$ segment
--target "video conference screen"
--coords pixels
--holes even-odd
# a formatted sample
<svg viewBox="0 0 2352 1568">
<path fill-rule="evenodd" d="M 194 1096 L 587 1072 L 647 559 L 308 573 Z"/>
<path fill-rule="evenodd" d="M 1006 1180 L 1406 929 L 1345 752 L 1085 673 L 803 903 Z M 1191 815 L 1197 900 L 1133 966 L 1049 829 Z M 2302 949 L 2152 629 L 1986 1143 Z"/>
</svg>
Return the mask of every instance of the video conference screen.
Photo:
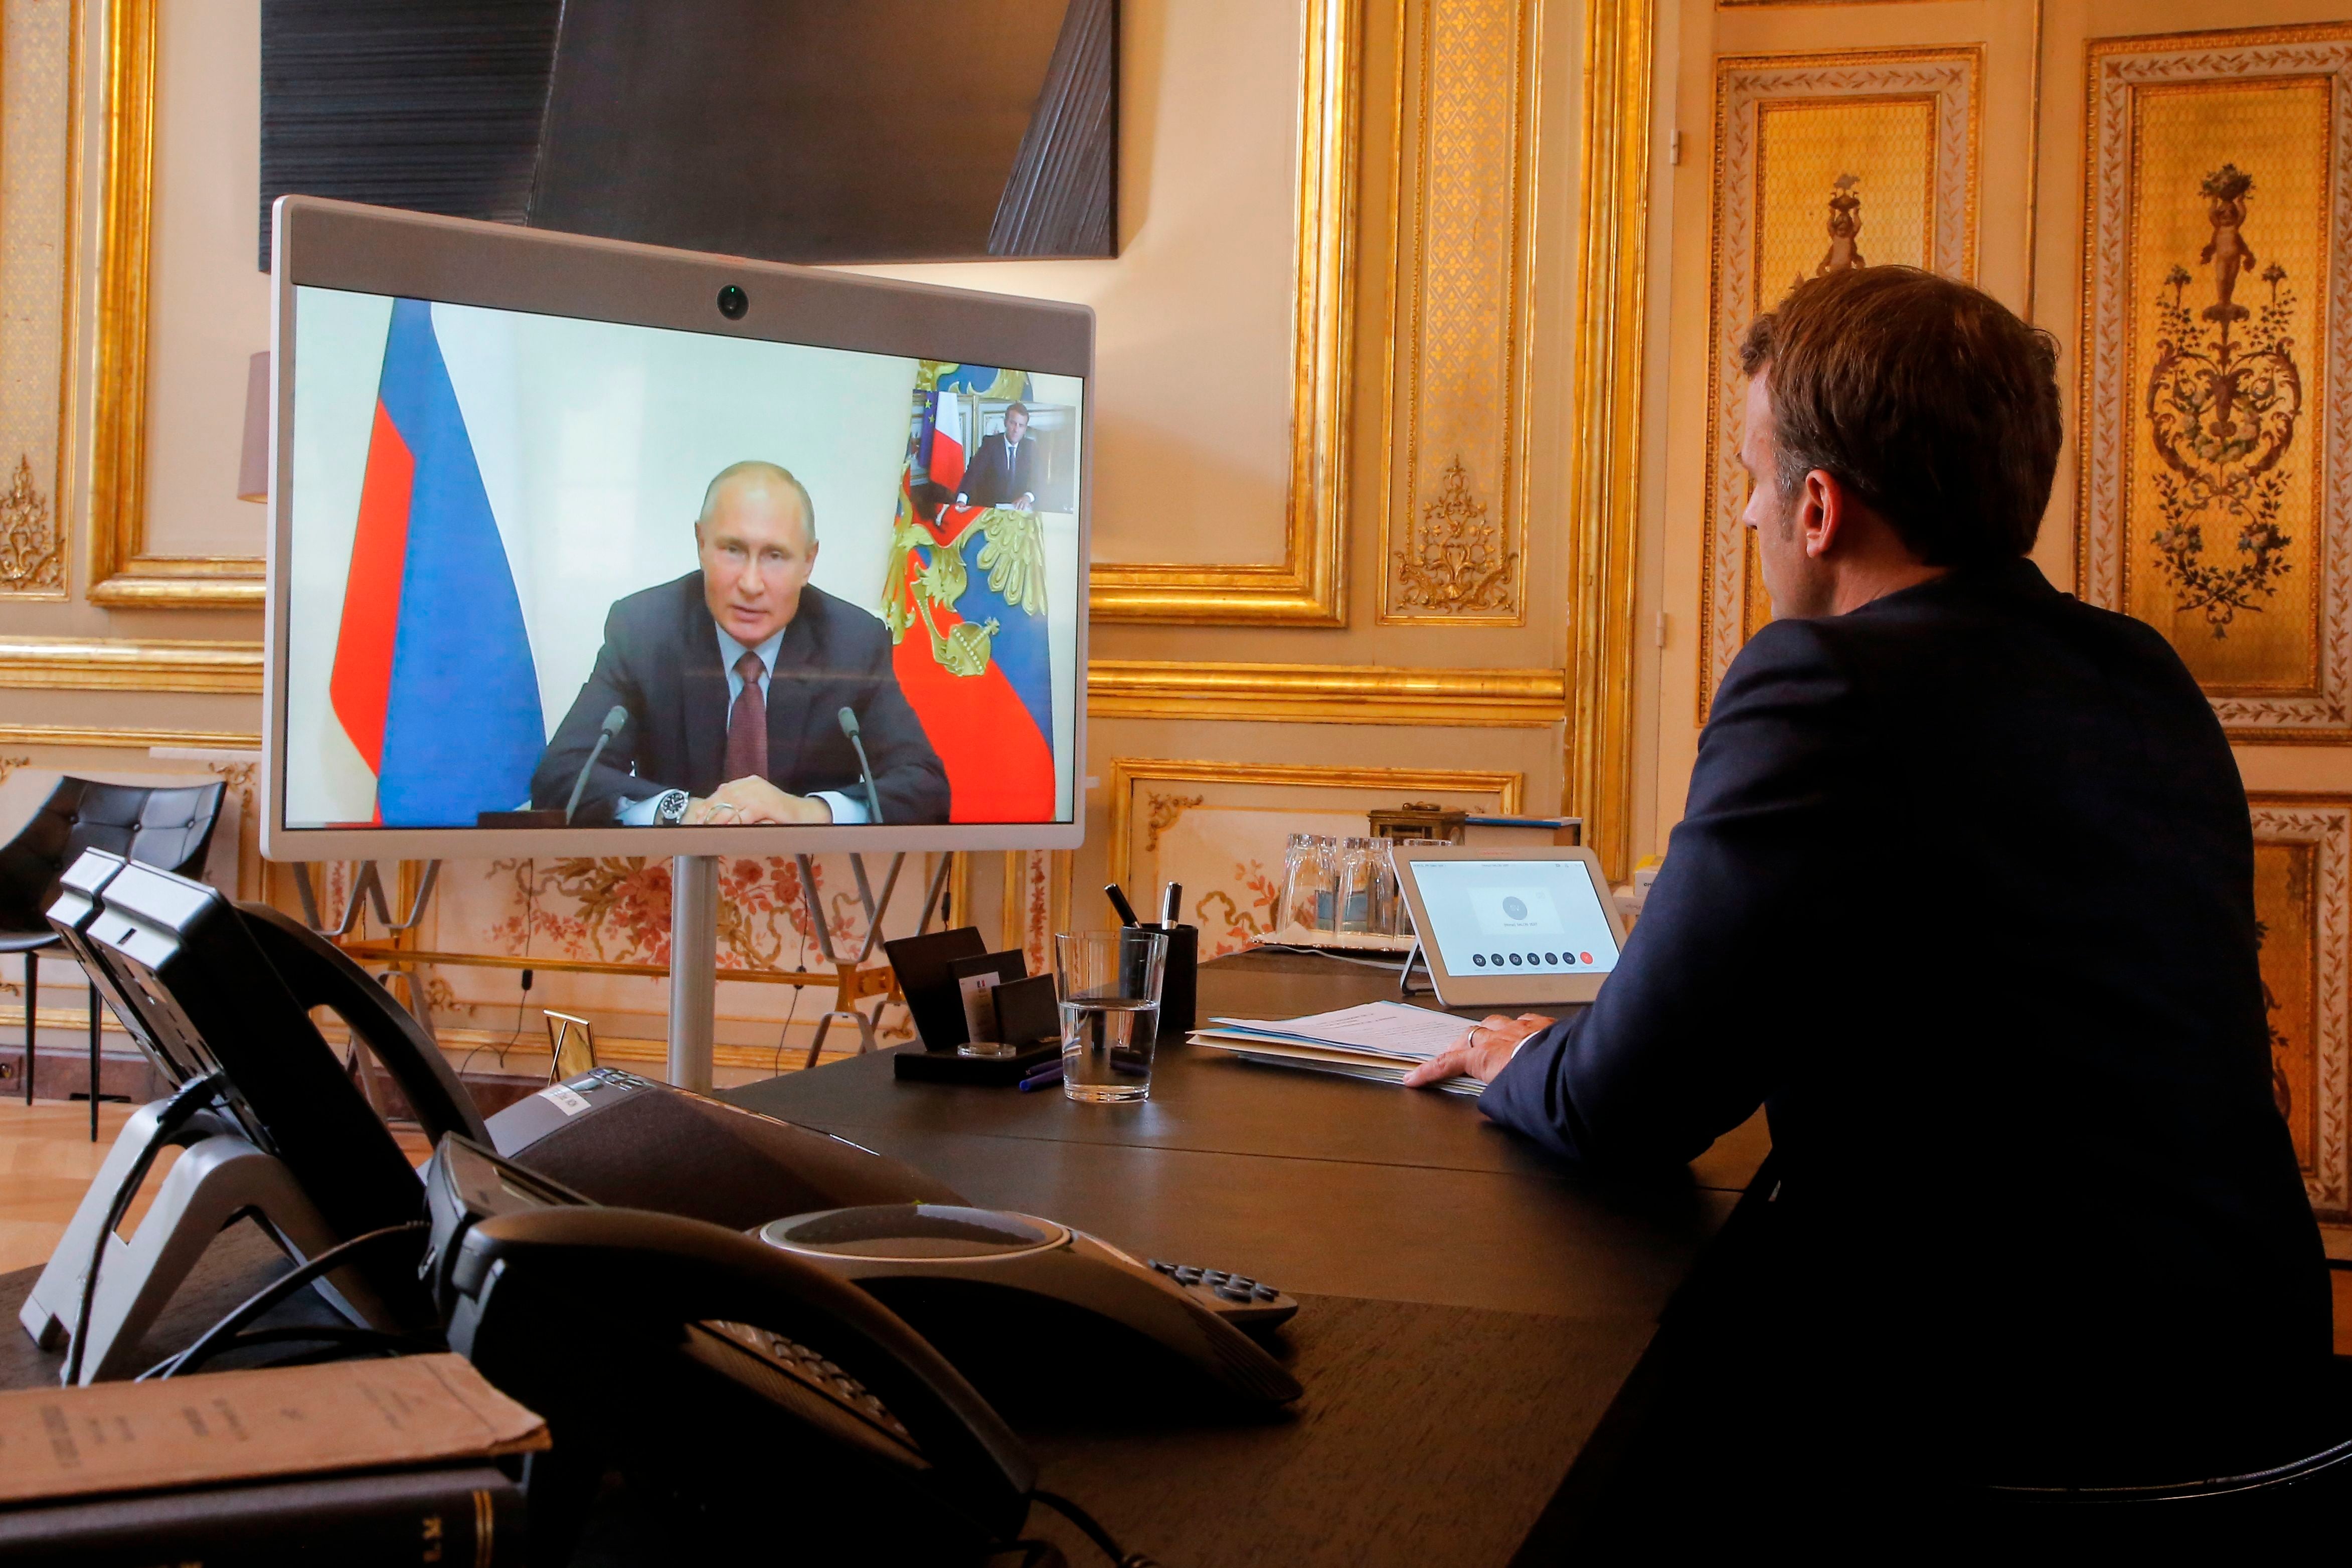
<svg viewBox="0 0 2352 1568">
<path fill-rule="evenodd" d="M 1038 823 L 1073 821 L 1076 622 L 1083 606 L 1077 509 L 1085 382 L 1076 378 L 297 286 L 288 573 L 286 820 L 290 828 L 823 823 Z"/>
<path fill-rule="evenodd" d="M 1610 973 L 1620 954 L 1592 877 L 1581 861 L 1463 861 L 1418 862 L 1413 870 L 1433 929 L 1427 935 L 1438 948 L 1450 973 L 1475 975 L 1484 972 Z"/>
</svg>

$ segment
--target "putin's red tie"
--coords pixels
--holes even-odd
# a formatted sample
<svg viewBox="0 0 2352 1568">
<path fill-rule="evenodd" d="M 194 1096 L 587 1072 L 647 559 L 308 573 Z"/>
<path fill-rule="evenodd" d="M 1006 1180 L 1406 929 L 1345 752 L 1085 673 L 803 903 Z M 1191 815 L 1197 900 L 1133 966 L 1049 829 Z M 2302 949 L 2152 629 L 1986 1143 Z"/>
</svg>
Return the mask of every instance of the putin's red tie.
<svg viewBox="0 0 2352 1568">
<path fill-rule="evenodd" d="M 730 709 L 727 737 L 723 783 L 748 777 L 767 779 L 767 718 L 761 677 L 765 671 L 757 653 L 747 650 L 736 663 L 735 669 L 742 686 Z"/>
</svg>

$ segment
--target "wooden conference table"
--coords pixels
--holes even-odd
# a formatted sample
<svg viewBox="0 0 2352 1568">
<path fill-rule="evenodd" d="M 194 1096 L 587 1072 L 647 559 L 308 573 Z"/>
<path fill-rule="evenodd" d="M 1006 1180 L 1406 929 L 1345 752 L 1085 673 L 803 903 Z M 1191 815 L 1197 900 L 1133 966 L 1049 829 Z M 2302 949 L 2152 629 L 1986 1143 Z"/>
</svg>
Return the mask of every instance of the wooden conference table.
<svg viewBox="0 0 2352 1568">
<path fill-rule="evenodd" d="M 1156 1404 L 1123 1424 L 1017 1420 L 1044 1463 L 1044 1485 L 1087 1506 L 1123 1543 L 1168 1563 L 1502 1563 L 1545 1550 L 1571 1523 L 1579 1487 L 1563 1485 L 1653 1339 L 1658 1316 L 1768 1151 L 1760 1116 L 1717 1143 L 1681 1180 L 1612 1186 L 1576 1175 L 1484 1121 L 1472 1100 L 1241 1062 L 1181 1044 L 1160 1048 L 1150 1102 L 1120 1108 L 1076 1104 L 1060 1094 L 895 1082 L 887 1052 L 731 1090 L 735 1103 L 828 1131 L 919 1166 L 980 1204 L 1051 1216 L 1143 1256 L 1233 1270 L 1276 1284 L 1303 1301 L 1276 1348 L 1307 1391 L 1293 1420 L 1258 1424 L 1193 1421 Z M 1255 953 L 1203 967 L 1200 1016 L 1289 1017 L 1394 995 L 1393 974 L 1313 956 Z M 1055 1537 L 1075 1564 L 1099 1555 L 1041 1509 L 1030 1529 Z M 1054 1372 L 1050 1345 L 1040 1349 L 1040 1376 Z"/>
<path fill-rule="evenodd" d="M 1235 1270 L 1288 1290 L 1303 1305 L 1272 1346 L 1307 1389 L 1292 1418 L 1246 1423 L 1150 1403 L 1114 1425 L 1024 1415 L 1014 1422 L 1044 1463 L 1044 1485 L 1091 1509 L 1126 1544 L 1175 1568 L 1221 1563 L 1484 1565 L 1549 1558 L 1606 1460 L 1594 1432 L 1650 1346 L 1661 1312 L 1767 1152 L 1760 1117 L 1719 1141 L 1679 1179 L 1614 1187 L 1570 1172 L 1485 1122 L 1470 1099 L 1242 1063 L 1179 1044 L 1160 1049 L 1150 1102 L 1124 1108 L 1076 1105 L 1056 1093 L 895 1082 L 887 1053 L 844 1061 L 730 1091 L 736 1103 L 838 1134 L 923 1167 L 977 1202 L 1060 1218 L 1139 1255 Z M 1203 967 L 1202 1015 L 1294 1016 L 1393 995 L 1393 975 L 1333 959 L 1262 952 Z M 150 1332 L 156 1354 L 184 1345 L 286 1264 L 249 1225 L 225 1231 Z M 12 1322 L 37 1269 L 0 1277 L 0 1388 L 54 1382 L 60 1358 L 37 1351 Z M 1073 1564 L 1100 1563 L 1099 1553 L 1042 1508 L 1029 1528 L 1056 1540 Z M 1039 1372 L 1115 1377 L 1116 1371 L 1055 1365 L 1053 1345 L 1041 1345 Z"/>
</svg>

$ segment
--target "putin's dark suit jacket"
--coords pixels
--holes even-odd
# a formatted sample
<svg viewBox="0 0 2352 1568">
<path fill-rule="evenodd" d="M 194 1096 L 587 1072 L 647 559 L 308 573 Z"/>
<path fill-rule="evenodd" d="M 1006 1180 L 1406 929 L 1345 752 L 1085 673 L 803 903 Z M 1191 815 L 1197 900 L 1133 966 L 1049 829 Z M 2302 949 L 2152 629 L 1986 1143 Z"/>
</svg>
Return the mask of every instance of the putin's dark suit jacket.
<svg viewBox="0 0 2352 1568">
<path fill-rule="evenodd" d="M 1964 1436 L 1990 1469 L 2168 1461 L 2328 1354 L 2331 1309 L 2321 1246 L 2273 1089 L 2254 909 L 2250 809 L 2223 733 L 2188 670 L 2154 629 L 2060 593 L 2024 561 L 1954 573 L 1836 617 L 1774 622 L 1747 644 L 1727 673 L 1701 739 L 1686 809 L 1622 960 L 1592 1007 L 1528 1042 L 1483 1096 L 1486 1114 L 1580 1162 L 1624 1166 L 1685 1161 L 1765 1104 L 1780 1181 L 1770 1233 L 1770 1299 L 1788 1364 L 1877 1389 L 1894 1412 Z"/>
<path fill-rule="evenodd" d="M 1024 439 L 1010 464 L 1003 434 L 987 435 L 967 467 L 958 488 L 975 506 L 1010 505 L 1024 494 L 1034 494 L 1041 484 L 1039 446 L 1034 438 Z"/>
<path fill-rule="evenodd" d="M 618 601 L 609 612 L 604 642 L 589 678 L 543 754 L 532 781 L 532 803 L 562 809 L 612 706 L 625 707 L 629 720 L 596 763 L 574 821 L 585 824 L 610 824 L 620 799 L 640 800 L 676 787 L 704 797 L 722 784 L 730 697 L 699 570 Z M 944 769 L 894 676 L 890 634 L 881 620 L 812 586 L 805 587 L 779 649 L 767 690 L 769 780 L 795 796 L 827 789 L 864 800 L 857 758 L 837 723 L 841 706 L 856 709 L 887 823 L 943 823 L 949 816 L 950 793 Z"/>
</svg>

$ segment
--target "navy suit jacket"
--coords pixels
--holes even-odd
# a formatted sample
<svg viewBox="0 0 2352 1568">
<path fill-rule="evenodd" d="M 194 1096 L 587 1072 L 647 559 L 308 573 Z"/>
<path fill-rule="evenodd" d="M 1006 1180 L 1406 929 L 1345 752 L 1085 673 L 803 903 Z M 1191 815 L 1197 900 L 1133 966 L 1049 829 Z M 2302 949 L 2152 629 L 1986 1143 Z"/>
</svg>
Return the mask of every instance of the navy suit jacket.
<svg viewBox="0 0 2352 1568">
<path fill-rule="evenodd" d="M 580 694 L 543 753 L 531 782 L 534 807 L 562 809 L 612 706 L 625 707 L 629 720 L 596 762 L 574 820 L 592 826 L 612 823 L 619 799 L 641 800 L 676 787 L 704 797 L 722 784 L 730 694 L 699 570 L 620 600 L 609 612 L 603 647 Z M 769 780 L 795 796 L 827 789 L 865 800 L 856 755 L 839 727 L 838 710 L 845 705 L 856 710 L 887 824 L 945 822 L 950 794 L 944 769 L 894 674 L 890 633 L 878 618 L 809 585 L 778 649 L 767 692 Z"/>
<path fill-rule="evenodd" d="M 2056 592 L 2029 561 L 1952 573 L 1836 617 L 1774 622 L 1749 642 L 1727 673 L 1701 739 L 1684 817 L 1619 965 L 1592 1007 L 1529 1040 L 1484 1094 L 1485 1113 L 1574 1160 L 1622 1167 L 1686 1161 L 1765 1104 L 1780 1181 L 1773 1242 L 1783 1318 L 1831 1363 L 1886 1355 L 1878 1371 L 1933 1405 L 1916 1376 L 1931 1367 L 1947 1410 L 1978 1417 L 2009 1452 L 2034 1425 L 2095 1448 L 2131 1422 L 2160 1423 L 2231 1400 L 2232 1385 L 2309 1374 L 2330 1349 L 2330 1302 L 2320 1241 L 2273 1090 L 2252 896 L 2252 843 L 2245 790 L 2210 703 L 2155 629 Z"/>
<path fill-rule="evenodd" d="M 1025 493 L 1034 495 L 1040 486 L 1038 444 L 1034 437 L 1026 438 L 1020 444 L 1016 460 L 1009 464 L 1005 442 L 1001 434 L 986 436 L 966 468 L 958 489 L 975 506 L 1010 505 Z"/>
</svg>

